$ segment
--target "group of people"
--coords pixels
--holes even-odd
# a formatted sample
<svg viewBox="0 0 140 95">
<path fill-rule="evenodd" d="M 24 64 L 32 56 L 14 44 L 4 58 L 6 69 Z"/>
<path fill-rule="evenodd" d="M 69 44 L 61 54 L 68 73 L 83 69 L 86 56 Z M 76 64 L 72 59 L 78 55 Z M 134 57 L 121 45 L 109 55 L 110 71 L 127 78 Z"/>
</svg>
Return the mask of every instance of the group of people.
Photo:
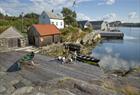
<svg viewBox="0 0 140 95">
<path fill-rule="evenodd" d="M 74 63 L 75 60 L 76 62 L 77 54 L 75 51 L 73 54 L 70 54 L 66 57 L 62 56 L 58 56 L 58 60 L 62 63 L 60 64 L 70 64 Z"/>
</svg>

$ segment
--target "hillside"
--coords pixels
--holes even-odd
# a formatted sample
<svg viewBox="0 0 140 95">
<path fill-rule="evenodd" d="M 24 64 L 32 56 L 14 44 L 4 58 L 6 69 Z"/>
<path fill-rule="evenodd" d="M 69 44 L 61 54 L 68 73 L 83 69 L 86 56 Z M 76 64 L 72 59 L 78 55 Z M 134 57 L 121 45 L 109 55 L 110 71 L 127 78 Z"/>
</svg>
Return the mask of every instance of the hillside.
<svg viewBox="0 0 140 95">
<path fill-rule="evenodd" d="M 0 32 L 4 31 L 5 30 L 11 26 L 17 27 L 15 28 L 17 29 L 22 33 L 25 35 L 26 35 L 26 33 L 29 27 L 33 24 L 39 23 L 38 22 L 38 16 L 34 16 L 32 12 L 31 14 L 26 14 L 23 18 L 23 23 L 22 22 L 22 17 L 21 16 L 17 17 L 5 16 L 1 16 L 0 14 Z M 22 27 L 22 23 L 23 25 Z"/>
</svg>

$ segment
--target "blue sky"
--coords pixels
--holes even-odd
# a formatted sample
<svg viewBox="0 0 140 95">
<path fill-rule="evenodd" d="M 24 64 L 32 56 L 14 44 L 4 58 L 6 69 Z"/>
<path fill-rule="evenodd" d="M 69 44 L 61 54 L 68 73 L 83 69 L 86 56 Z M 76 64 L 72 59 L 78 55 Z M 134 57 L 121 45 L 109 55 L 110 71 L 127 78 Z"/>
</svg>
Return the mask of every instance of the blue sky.
<svg viewBox="0 0 140 95">
<path fill-rule="evenodd" d="M 111 21 L 120 20 L 124 22 L 140 22 L 140 0 L 76 0 L 76 3 L 75 8 L 72 7 L 74 0 L 0 0 L 0 12 L 11 15 L 18 16 L 22 12 L 26 13 L 33 12 L 40 14 L 43 10 L 47 10 L 48 11 L 54 9 L 56 12 L 60 12 L 63 7 L 68 7 L 76 11 L 77 13 L 77 20 L 102 20 Z"/>
</svg>

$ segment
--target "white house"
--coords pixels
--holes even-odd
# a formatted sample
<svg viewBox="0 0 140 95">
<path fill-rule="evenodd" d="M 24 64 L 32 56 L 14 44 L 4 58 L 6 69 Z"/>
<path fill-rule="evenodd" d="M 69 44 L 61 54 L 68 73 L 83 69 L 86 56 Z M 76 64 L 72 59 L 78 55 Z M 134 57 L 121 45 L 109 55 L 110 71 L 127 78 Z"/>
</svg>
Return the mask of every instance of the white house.
<svg viewBox="0 0 140 95">
<path fill-rule="evenodd" d="M 43 11 L 41 15 L 39 17 L 39 24 L 53 24 L 59 29 L 63 29 L 64 27 L 64 21 L 62 17 L 63 16 L 58 15 L 60 14 L 56 14 L 52 11 L 53 12 L 49 12 Z"/>
<path fill-rule="evenodd" d="M 110 30 L 110 26 L 108 22 L 104 21 L 101 25 L 101 30 L 105 31 L 109 31 Z"/>
</svg>

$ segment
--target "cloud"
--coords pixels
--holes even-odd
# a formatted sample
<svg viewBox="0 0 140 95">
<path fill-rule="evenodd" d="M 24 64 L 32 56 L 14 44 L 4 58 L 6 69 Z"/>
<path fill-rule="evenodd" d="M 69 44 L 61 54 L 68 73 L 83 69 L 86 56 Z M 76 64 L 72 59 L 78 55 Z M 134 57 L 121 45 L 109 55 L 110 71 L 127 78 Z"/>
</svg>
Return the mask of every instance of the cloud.
<svg viewBox="0 0 140 95">
<path fill-rule="evenodd" d="M 6 11 L 1 8 L 0 9 L 0 13 L 3 13 L 1 14 L 6 15 Z"/>
<path fill-rule="evenodd" d="M 0 7 L 0 13 L 2 13 L 4 15 L 9 15 L 10 17 L 10 14 L 6 12 L 3 8 Z"/>
<path fill-rule="evenodd" d="M 117 20 L 117 16 L 116 13 L 108 13 L 110 14 L 106 14 L 105 17 L 104 15 L 102 19 L 106 21 L 113 21 Z"/>
<path fill-rule="evenodd" d="M 117 1 L 115 0 L 103 0 L 97 4 L 100 5 L 106 5 L 104 4 L 108 5 L 111 5 L 115 3 Z"/>
<path fill-rule="evenodd" d="M 72 8 L 73 4 L 75 0 L 30 0 L 22 2 L 24 1 L 22 0 L 0 0 L 0 5 L 3 10 L 4 8 L 4 10 L 12 15 L 17 16 L 22 12 L 27 13 L 32 12 L 39 13 L 39 14 L 44 10 L 49 11 L 53 9 L 57 11 L 60 11 L 63 7 L 67 7 Z M 76 5 L 80 4 L 79 3 L 91 1 L 92 0 L 76 0 Z"/>
<path fill-rule="evenodd" d="M 77 13 L 77 20 L 80 20 L 78 21 L 83 20 L 89 20 L 90 21 L 94 19 L 92 19 L 88 16 L 82 13 Z"/>
<path fill-rule="evenodd" d="M 112 48 L 108 47 L 105 47 L 105 51 L 108 53 L 112 53 L 113 52 Z"/>
<path fill-rule="evenodd" d="M 123 22 L 136 23 L 140 23 L 140 15 L 138 15 L 138 12 L 133 11 L 128 13 L 128 18 Z"/>
<path fill-rule="evenodd" d="M 129 18 L 132 19 L 137 17 L 137 13 L 135 12 L 130 12 L 128 15 Z"/>
<path fill-rule="evenodd" d="M 78 3 L 90 1 L 93 1 L 91 0 L 77 0 Z"/>
<path fill-rule="evenodd" d="M 115 3 L 115 0 L 105 0 L 105 1 L 107 5 L 111 5 Z"/>
</svg>

